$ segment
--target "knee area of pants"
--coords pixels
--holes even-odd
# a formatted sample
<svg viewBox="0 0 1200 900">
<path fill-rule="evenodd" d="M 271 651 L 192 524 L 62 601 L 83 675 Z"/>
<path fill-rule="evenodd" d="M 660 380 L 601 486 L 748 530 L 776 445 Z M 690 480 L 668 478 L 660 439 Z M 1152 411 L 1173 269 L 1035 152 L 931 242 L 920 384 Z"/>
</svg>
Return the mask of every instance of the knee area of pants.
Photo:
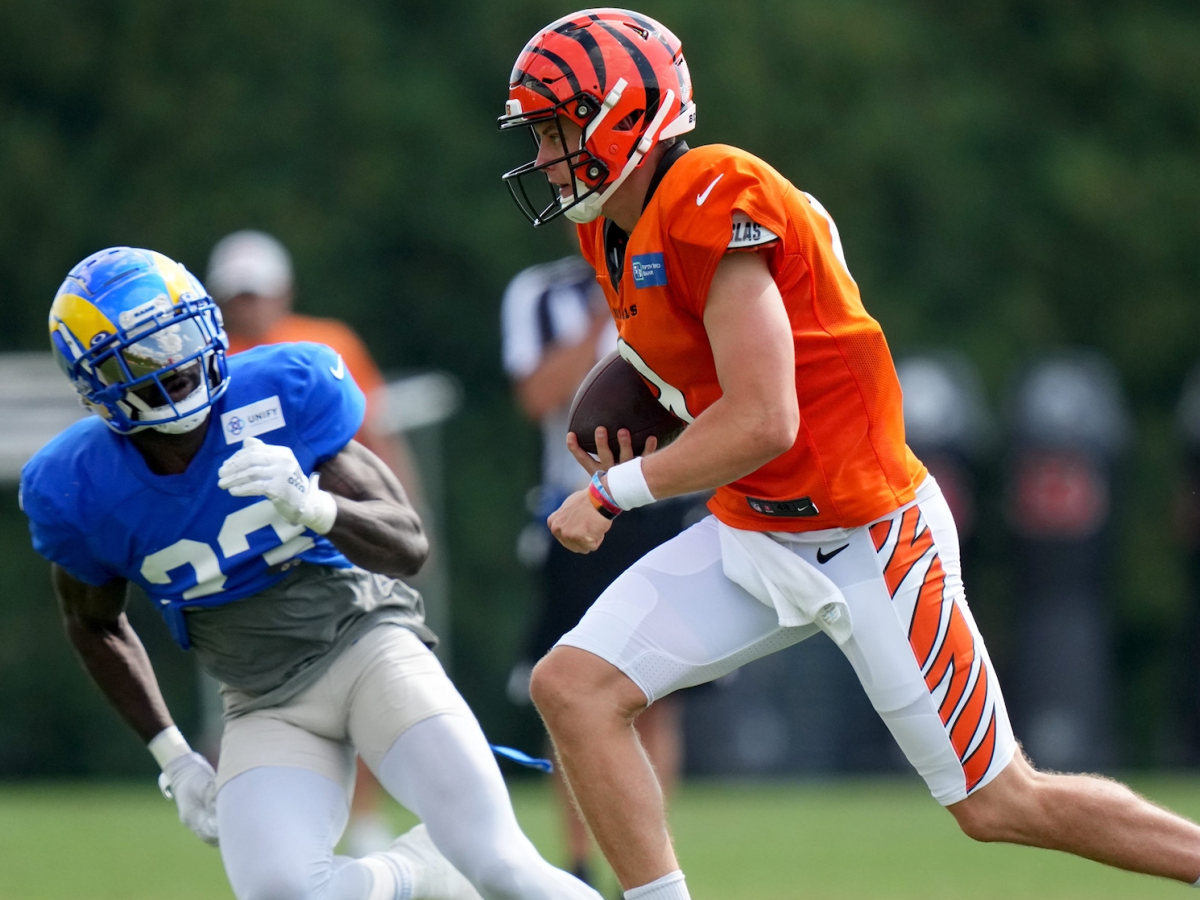
<svg viewBox="0 0 1200 900">
<path fill-rule="evenodd" d="M 529 895 L 531 885 L 529 871 L 537 861 L 523 858 L 519 854 L 507 853 L 496 853 L 483 860 L 465 866 L 459 869 L 486 900 L 516 900 Z"/>
<path fill-rule="evenodd" d="M 278 872 L 265 875 L 249 885 L 241 885 L 237 895 L 238 900 L 311 900 L 315 896 L 312 885 L 299 873 Z"/>
</svg>

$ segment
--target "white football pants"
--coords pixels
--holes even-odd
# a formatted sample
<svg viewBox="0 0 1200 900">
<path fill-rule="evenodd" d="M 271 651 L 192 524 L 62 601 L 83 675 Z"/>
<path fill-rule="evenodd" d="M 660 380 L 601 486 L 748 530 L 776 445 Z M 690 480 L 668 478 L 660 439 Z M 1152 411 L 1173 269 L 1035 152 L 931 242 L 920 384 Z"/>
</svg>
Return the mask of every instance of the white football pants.
<svg viewBox="0 0 1200 900">
<path fill-rule="evenodd" d="M 392 796 L 423 820 L 438 849 L 489 900 L 598 900 L 600 896 L 581 882 L 543 860 L 518 825 L 500 772 L 476 720 L 451 713 L 424 719 L 403 733 L 384 757 L 376 775 Z M 317 772 L 291 766 L 261 766 L 235 776 L 220 789 L 217 799 L 220 848 L 229 880 L 237 900 L 367 900 L 376 897 L 371 870 L 351 858 L 333 856 L 333 849 L 348 819 L 348 799 L 343 785 Z"/>
<path fill-rule="evenodd" d="M 840 588 L 853 621 L 853 633 L 841 647 L 875 708 L 936 799 L 945 805 L 958 802 L 999 775 L 1018 749 L 995 672 L 966 601 L 961 574 L 958 539 L 951 513 L 933 477 L 919 487 L 916 499 L 875 522 L 855 528 L 774 535 L 785 547 Z M 712 681 L 753 660 L 815 635 L 817 626 L 783 627 L 776 612 L 725 576 L 718 523 L 710 516 L 647 554 L 614 581 L 559 644 L 589 651 L 614 665 L 643 690 L 649 702 L 681 688 Z"/>
</svg>

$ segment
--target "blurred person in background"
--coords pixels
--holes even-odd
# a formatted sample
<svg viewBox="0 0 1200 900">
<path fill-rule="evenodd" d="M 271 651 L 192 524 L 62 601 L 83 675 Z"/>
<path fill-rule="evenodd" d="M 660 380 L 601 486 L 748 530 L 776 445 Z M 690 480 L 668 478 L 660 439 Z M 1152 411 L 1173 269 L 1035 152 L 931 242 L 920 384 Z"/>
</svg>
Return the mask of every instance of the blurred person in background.
<svg viewBox="0 0 1200 900">
<path fill-rule="evenodd" d="M 423 507 L 421 486 L 411 452 L 402 437 L 387 433 L 381 426 L 384 379 L 365 344 L 352 328 L 339 320 L 302 315 L 294 311 L 294 279 L 291 255 L 279 240 L 259 230 L 241 230 L 223 237 L 211 250 L 205 284 L 221 308 L 232 355 L 263 344 L 309 341 L 325 344 L 337 352 L 367 399 L 367 414 L 355 439 L 376 454 L 396 474 L 419 510 Z M 382 812 L 383 789 L 360 758 L 345 845 L 354 855 L 363 855 L 387 847 L 395 837 Z"/>
<path fill-rule="evenodd" d="M 152 251 L 120 247 L 94 253 L 71 270 L 50 307 L 50 338 L 55 357 L 91 413 L 41 449 L 22 471 L 21 494 L 35 549 L 48 558 L 67 636 L 88 673 L 163 769 L 160 783 L 193 833 L 219 849 L 237 900 L 519 900 L 600 900 L 593 890 L 542 860 L 516 822 L 502 776 L 475 718 L 429 649 L 436 639 L 424 625 L 421 597 L 400 579 L 418 570 L 429 554 L 423 525 L 394 474 L 354 437 L 362 425 L 366 400 L 335 351 L 310 341 L 260 347 L 226 359 L 227 339 L 213 300 L 184 266 Z M 124 613 L 130 582 L 145 590 L 175 640 L 221 682 L 226 724 L 217 772 L 190 746 L 171 719 L 146 652 Z M 384 850 L 356 860 L 333 855 L 346 821 L 356 751 L 391 793 L 423 821 Z"/>
<path fill-rule="evenodd" d="M 660 402 L 690 425 L 669 447 L 634 458 L 628 429 L 619 429 L 619 460 L 597 429 L 598 463 L 569 436 L 571 451 L 593 478 L 549 517 L 550 530 L 569 550 L 592 553 L 621 528 L 623 513 L 696 489 L 715 489 L 708 517 L 653 551 L 620 576 L 533 670 L 531 689 L 579 807 L 631 900 L 687 900 L 689 894 L 668 830 L 662 794 L 631 724 L 642 710 L 679 688 L 706 682 L 824 630 L 847 656 L 874 707 L 932 793 L 970 837 L 1062 850 L 1126 869 L 1194 883 L 1200 878 L 1200 828 L 1104 778 L 1037 771 L 1019 750 L 991 662 L 965 599 L 954 520 L 936 482 L 905 444 L 900 387 L 882 329 L 865 311 L 830 213 L 755 155 L 723 144 L 692 148 L 679 139 L 696 125 L 691 79 L 678 39 L 655 19 L 624 9 L 592 9 L 565 16 L 539 31 L 516 58 L 501 130 L 533 131 L 537 157 L 503 176 L 516 202 L 535 226 L 562 215 L 577 223 L 581 250 L 595 270 L 618 328 L 621 352 L 658 391 Z"/>
<path fill-rule="evenodd" d="M 616 346 L 616 330 L 592 269 L 580 256 L 574 256 L 522 270 L 509 284 L 503 297 L 501 315 L 503 360 L 521 410 L 541 427 L 543 442 L 541 462 L 542 476 L 533 505 L 536 520 L 524 530 L 519 547 L 523 561 L 538 568 L 541 578 L 539 604 L 523 656 L 510 677 L 509 696 L 516 703 L 529 703 L 529 676 L 534 664 L 567 632 L 571 630 L 608 584 L 649 550 L 677 535 L 697 501 L 683 497 L 632 514 L 623 528 L 594 555 L 573 554 L 550 536 L 544 520 L 571 494 L 587 485 L 588 476 L 568 450 L 566 442 L 569 408 L 576 389 L 595 363 Z M 678 779 L 683 750 L 680 702 L 673 696 L 648 708 L 637 720 L 636 730 L 664 789 L 668 794 Z M 589 861 L 592 840 L 557 769 L 555 779 L 563 815 L 572 872 L 590 883 Z"/>
<path fill-rule="evenodd" d="M 350 326 L 336 319 L 310 316 L 294 312 L 295 285 L 291 256 L 282 243 L 269 234 L 254 230 L 242 230 L 223 237 L 211 250 L 205 284 L 221 308 L 232 354 L 263 344 L 303 341 L 323 343 L 336 351 L 367 397 L 367 417 L 356 439 L 382 459 L 401 480 L 418 506 L 422 503 L 420 479 L 407 444 L 399 435 L 387 433 L 383 425 L 383 376 L 362 339 Z"/>
</svg>

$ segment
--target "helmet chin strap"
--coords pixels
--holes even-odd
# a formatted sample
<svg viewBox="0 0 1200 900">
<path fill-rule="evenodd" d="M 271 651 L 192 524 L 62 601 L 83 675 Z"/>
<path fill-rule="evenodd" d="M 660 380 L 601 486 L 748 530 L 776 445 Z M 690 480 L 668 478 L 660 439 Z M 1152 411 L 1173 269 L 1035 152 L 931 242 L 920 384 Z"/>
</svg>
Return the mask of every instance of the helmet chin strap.
<svg viewBox="0 0 1200 900">
<path fill-rule="evenodd" d="M 667 89 L 656 115 L 618 176 L 605 190 L 588 196 L 565 210 L 564 215 L 571 221 L 577 224 L 585 224 L 595 220 L 601 213 L 603 205 L 606 201 L 623 183 L 655 144 L 659 136 L 659 132 L 673 104 L 675 97 L 674 91 Z M 606 97 L 606 109 L 596 119 L 584 139 L 584 144 L 610 106 Z M 623 78 L 616 86 L 623 89 L 624 82 Z M 694 123 L 694 110 L 691 114 Z"/>
</svg>

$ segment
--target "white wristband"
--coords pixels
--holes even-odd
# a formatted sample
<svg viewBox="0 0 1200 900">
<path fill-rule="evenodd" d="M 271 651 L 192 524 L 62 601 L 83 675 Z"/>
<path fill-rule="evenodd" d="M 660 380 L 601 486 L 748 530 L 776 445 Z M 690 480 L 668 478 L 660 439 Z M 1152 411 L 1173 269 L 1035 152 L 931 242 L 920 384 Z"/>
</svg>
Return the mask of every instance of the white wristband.
<svg viewBox="0 0 1200 900">
<path fill-rule="evenodd" d="M 147 745 L 148 749 L 158 763 L 161 769 L 165 769 L 169 763 L 178 758 L 192 752 L 190 746 L 177 727 L 173 725 L 158 733 Z"/>
<path fill-rule="evenodd" d="M 332 494 L 319 489 L 319 473 L 314 473 L 310 476 L 308 494 L 300 518 L 299 523 L 321 535 L 327 534 L 332 528 L 338 512 L 336 502 Z"/>
<path fill-rule="evenodd" d="M 642 471 L 642 457 L 636 457 L 631 460 L 613 467 L 606 472 L 606 479 L 609 493 L 615 503 L 624 510 L 629 510 L 655 502 L 655 498 L 650 492 Z"/>
</svg>

